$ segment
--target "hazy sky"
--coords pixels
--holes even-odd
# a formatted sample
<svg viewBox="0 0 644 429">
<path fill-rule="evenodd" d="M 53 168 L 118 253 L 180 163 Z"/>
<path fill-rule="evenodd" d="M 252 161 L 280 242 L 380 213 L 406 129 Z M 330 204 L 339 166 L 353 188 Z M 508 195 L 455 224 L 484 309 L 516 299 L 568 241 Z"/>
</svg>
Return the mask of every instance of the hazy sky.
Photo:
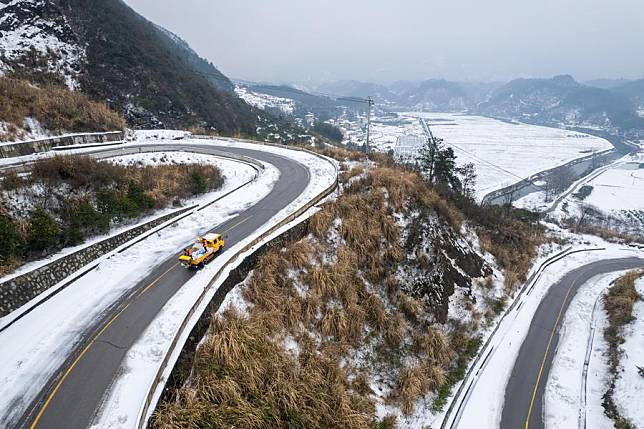
<svg viewBox="0 0 644 429">
<path fill-rule="evenodd" d="M 209 59 L 229 77 L 260 81 L 293 81 L 351 79 L 384 82 L 406 79 L 412 80 L 442 77 L 453 80 L 506 80 L 518 77 L 537 77 L 568 73 L 581 80 L 604 77 L 644 78 L 644 0 L 304 0 L 126 0 L 137 12 L 185 38 L 199 54 Z"/>
</svg>

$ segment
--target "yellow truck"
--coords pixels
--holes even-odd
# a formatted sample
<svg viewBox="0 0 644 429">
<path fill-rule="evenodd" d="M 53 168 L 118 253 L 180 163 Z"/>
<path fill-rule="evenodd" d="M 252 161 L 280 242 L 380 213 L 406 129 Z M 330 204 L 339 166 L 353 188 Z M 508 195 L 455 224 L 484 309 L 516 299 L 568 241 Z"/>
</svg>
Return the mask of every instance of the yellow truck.
<svg viewBox="0 0 644 429">
<path fill-rule="evenodd" d="M 209 233 L 203 236 L 198 237 L 196 241 L 192 246 L 185 249 L 179 258 L 183 266 L 190 268 L 203 268 L 208 263 L 214 259 L 216 255 L 224 246 L 224 238 L 219 234 Z"/>
</svg>

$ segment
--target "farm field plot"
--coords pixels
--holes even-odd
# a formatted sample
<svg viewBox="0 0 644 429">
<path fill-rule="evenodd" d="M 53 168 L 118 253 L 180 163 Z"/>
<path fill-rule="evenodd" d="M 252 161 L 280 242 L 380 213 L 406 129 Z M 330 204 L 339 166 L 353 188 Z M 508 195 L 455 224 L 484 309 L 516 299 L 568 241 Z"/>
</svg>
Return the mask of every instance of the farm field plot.
<svg viewBox="0 0 644 429">
<path fill-rule="evenodd" d="M 518 123 L 511 123 L 485 117 L 472 116 L 450 113 L 424 113 L 410 112 L 403 115 L 410 117 L 425 118 L 434 136 L 444 139 L 446 144 L 452 146 L 460 163 L 474 162 L 478 173 L 477 196 L 481 198 L 490 192 L 508 186 L 534 174 L 566 163 L 575 159 L 590 155 L 595 152 L 611 149 L 612 145 L 607 140 L 579 132 Z"/>
<path fill-rule="evenodd" d="M 618 168 L 610 169 L 600 175 L 592 181 L 588 183 L 593 189 L 589 196 L 584 201 L 606 212 L 625 211 L 633 211 L 644 210 L 644 169 L 638 168 L 640 164 L 628 163 Z"/>
</svg>

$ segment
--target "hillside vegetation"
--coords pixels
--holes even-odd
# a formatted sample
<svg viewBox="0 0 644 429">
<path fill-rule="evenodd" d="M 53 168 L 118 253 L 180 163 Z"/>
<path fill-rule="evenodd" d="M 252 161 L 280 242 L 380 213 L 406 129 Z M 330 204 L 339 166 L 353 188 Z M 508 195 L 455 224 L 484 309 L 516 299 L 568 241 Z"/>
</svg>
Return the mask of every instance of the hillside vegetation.
<svg viewBox="0 0 644 429">
<path fill-rule="evenodd" d="M 524 272 L 516 273 L 509 290 L 503 287 L 503 274 L 483 259 L 476 236 L 478 231 L 508 267 L 519 258 L 512 253 L 525 251 L 534 256 L 540 239 L 526 240 L 531 227 L 508 209 L 499 221 L 501 228 L 476 221 L 426 182 L 417 172 L 403 169 L 384 156 L 375 154 L 367 161 L 362 154 L 326 147 L 323 152 L 343 161 L 341 196 L 327 204 L 310 220 L 305 237 L 264 253 L 251 275 L 231 293 L 238 297 L 213 316 L 209 332 L 196 351 L 191 367 L 177 370 L 191 376 L 161 403 L 152 420 L 153 428 L 214 427 L 260 428 L 395 427 L 400 419 L 424 416 L 428 419 L 443 407 L 452 387 L 461 377 L 481 343 L 481 331 L 503 308 L 505 297 Z M 515 264 L 512 269 L 523 270 L 525 264 Z"/>
<path fill-rule="evenodd" d="M 58 0 L 73 30 L 87 43 L 87 58 L 85 69 L 79 78 L 83 91 L 95 98 L 109 101 L 114 108 L 121 110 L 133 126 L 147 128 L 180 128 L 201 127 L 228 135 L 254 135 L 259 124 L 257 115 L 264 117 L 263 113 L 255 110 L 234 95 L 231 82 L 211 64 L 201 58 L 184 42 L 176 36 L 146 20 L 120 0 Z"/>
<path fill-rule="evenodd" d="M 22 133 L 28 133 L 35 130 L 29 130 L 29 123 L 24 122 L 26 118 L 33 118 L 49 132 L 57 134 L 65 132 L 92 132 L 122 130 L 126 125 L 125 120 L 119 115 L 110 109 L 103 103 L 92 101 L 81 93 L 71 91 L 62 86 L 45 84 L 39 87 L 22 80 L 0 76 L 0 123 L 5 123 L 4 132 L 0 128 L 0 141 L 12 141 L 20 138 Z"/>
<path fill-rule="evenodd" d="M 76 156 L 57 156 L 34 163 L 29 176 L 19 176 L 14 173 L 7 174 L 0 183 L 0 243 L 0 276 L 29 260 L 41 258 L 58 250 L 63 247 L 82 243 L 85 239 L 94 235 L 108 232 L 113 225 L 135 219 L 156 209 L 179 203 L 182 199 L 216 189 L 223 185 L 224 179 L 218 167 L 198 164 L 147 166 L 122 166 L 88 157 Z"/>
<path fill-rule="evenodd" d="M 608 326 L 604 329 L 603 336 L 608 345 L 608 365 L 610 376 L 608 383 L 608 388 L 602 398 L 602 404 L 605 413 L 614 423 L 615 429 L 633 429 L 637 427 L 627 418 L 622 416 L 614 398 L 617 379 L 621 376 L 620 360 L 624 352 L 620 346 L 625 342 L 623 330 L 626 325 L 633 321 L 633 308 L 636 302 L 643 299 L 638 293 L 635 287 L 635 281 L 644 276 L 644 271 L 632 271 L 618 279 L 608 290 L 603 299 L 603 307 L 608 319 Z"/>
</svg>

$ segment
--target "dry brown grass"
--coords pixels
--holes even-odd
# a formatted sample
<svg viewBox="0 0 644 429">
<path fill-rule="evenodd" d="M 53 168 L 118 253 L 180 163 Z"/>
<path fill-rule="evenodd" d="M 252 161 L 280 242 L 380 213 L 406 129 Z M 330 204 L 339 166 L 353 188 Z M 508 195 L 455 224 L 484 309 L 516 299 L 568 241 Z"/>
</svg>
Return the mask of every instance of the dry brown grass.
<svg viewBox="0 0 644 429">
<path fill-rule="evenodd" d="M 30 178 L 32 182 L 43 181 L 53 186 L 66 182 L 76 189 L 91 189 L 95 191 L 110 189 L 126 189 L 130 182 L 136 183 L 142 187 L 145 192 L 155 200 L 157 207 L 166 207 L 173 199 L 190 197 L 193 193 L 191 182 L 191 175 L 197 173 L 204 178 L 207 190 L 217 189 L 222 186 L 224 179 L 219 169 L 215 166 L 194 164 L 186 165 L 130 166 L 116 165 L 106 161 L 101 161 L 88 156 L 56 156 L 49 158 L 43 159 L 33 164 Z"/>
<path fill-rule="evenodd" d="M 405 257 L 401 230 L 395 218 L 396 213 L 408 213 L 420 204 L 446 222 L 460 228 L 462 217 L 454 207 L 445 202 L 414 173 L 390 167 L 378 167 L 353 180 L 337 200 L 328 203 L 310 220 L 309 231 L 312 236 L 286 245 L 283 250 L 272 250 L 261 257 L 253 273 L 244 283 L 242 295 L 248 304 L 248 318 L 227 312 L 214 321 L 212 336 L 220 335 L 199 350 L 199 360 L 190 383 L 183 388 L 177 403 L 165 403 L 156 414 L 154 427 L 177 427 L 189 420 L 180 413 L 195 414 L 191 421 L 204 422 L 204 408 L 213 428 L 223 424 L 247 427 L 271 426 L 285 428 L 284 419 L 267 420 L 258 410 L 269 409 L 272 418 L 297 409 L 299 422 L 290 427 L 364 427 L 371 424 L 373 401 L 368 381 L 374 375 L 367 370 L 344 364 L 359 350 L 370 349 L 367 366 L 386 374 L 393 388 L 388 394 L 388 401 L 410 414 L 417 400 L 443 386 L 455 355 L 451 340 L 432 325 L 432 309 L 428 304 L 405 293 L 394 272 Z M 279 348 L 282 335 L 297 340 L 299 353 L 296 358 Z M 304 364 L 321 366 L 326 378 L 334 380 L 332 387 L 303 371 L 315 371 Z M 300 395 L 305 390 L 319 402 L 307 409 L 300 406 Z M 245 415 L 248 421 L 220 420 L 220 415 Z M 230 392 L 224 397 L 204 396 L 212 391 Z M 340 236 L 342 242 L 329 245 L 330 236 Z M 247 332 L 254 340 L 244 340 L 238 331 Z M 340 402 L 340 412 L 332 422 L 330 413 L 335 413 Z M 333 395 L 327 395 L 327 389 L 333 389 Z M 243 348 L 238 343 L 254 345 Z M 272 401 L 272 397 L 288 399 Z"/>
<path fill-rule="evenodd" d="M 351 179 L 358 176 L 362 175 L 364 172 L 364 168 L 360 166 L 355 166 L 348 170 L 346 170 L 342 171 L 339 178 L 341 183 L 346 183 Z"/>
<path fill-rule="evenodd" d="M 325 354 L 312 354 L 302 350 L 298 358 L 285 351 L 279 341 L 273 340 L 274 334 L 261 318 L 247 318 L 228 310 L 223 316 L 213 318 L 209 339 L 202 344 L 196 355 L 191 388 L 182 389 L 175 401 L 163 404 L 154 414 L 151 424 L 152 428 L 219 427 L 256 428 L 276 427 L 283 428 L 349 427 L 354 428 L 369 428 L 374 409 L 373 402 L 354 392 L 336 358 Z"/>
<path fill-rule="evenodd" d="M 636 280 L 644 275 L 644 271 L 631 271 L 617 280 L 613 286 L 609 288 L 608 293 L 604 296 L 603 301 L 604 308 L 608 315 L 609 323 L 612 326 L 623 326 L 633 320 L 633 307 L 635 303 L 642 298 L 636 290 L 634 285 Z"/>
<path fill-rule="evenodd" d="M 0 118 L 18 128 L 22 128 L 24 119 L 29 116 L 37 119 L 47 130 L 58 133 L 63 131 L 72 132 L 93 131 L 91 132 L 121 130 L 126 127 L 126 122 L 121 116 L 108 108 L 105 104 L 92 101 L 79 92 L 74 92 L 59 86 L 45 85 L 40 88 L 30 84 L 25 81 L 0 76 L 0 97 L 3 101 L 0 105 Z M 4 141 L 8 139 L 15 136 L 5 136 Z M 0 136 L 1 141 L 4 136 Z"/>
<path fill-rule="evenodd" d="M 638 270 L 629 272 L 617 280 L 608 290 L 602 301 L 609 322 L 603 333 L 604 338 L 608 344 L 608 365 L 610 373 L 607 390 L 603 396 L 602 404 L 606 415 L 614 421 L 615 427 L 626 428 L 632 428 L 636 427 L 626 417 L 622 416 L 614 400 L 614 394 L 617 379 L 620 375 L 620 363 L 621 357 L 624 352 L 620 346 L 624 343 L 623 327 L 633 321 L 633 307 L 636 302 L 643 299 L 638 293 L 635 287 L 635 281 L 644 276 L 644 270 Z"/>
<path fill-rule="evenodd" d="M 354 161 L 365 161 L 368 157 L 362 152 L 349 150 L 336 146 L 325 145 L 323 148 L 317 147 L 313 148 L 314 151 L 320 154 L 336 160 L 341 162 Z M 312 150 L 308 146 L 307 149 Z"/>
</svg>

